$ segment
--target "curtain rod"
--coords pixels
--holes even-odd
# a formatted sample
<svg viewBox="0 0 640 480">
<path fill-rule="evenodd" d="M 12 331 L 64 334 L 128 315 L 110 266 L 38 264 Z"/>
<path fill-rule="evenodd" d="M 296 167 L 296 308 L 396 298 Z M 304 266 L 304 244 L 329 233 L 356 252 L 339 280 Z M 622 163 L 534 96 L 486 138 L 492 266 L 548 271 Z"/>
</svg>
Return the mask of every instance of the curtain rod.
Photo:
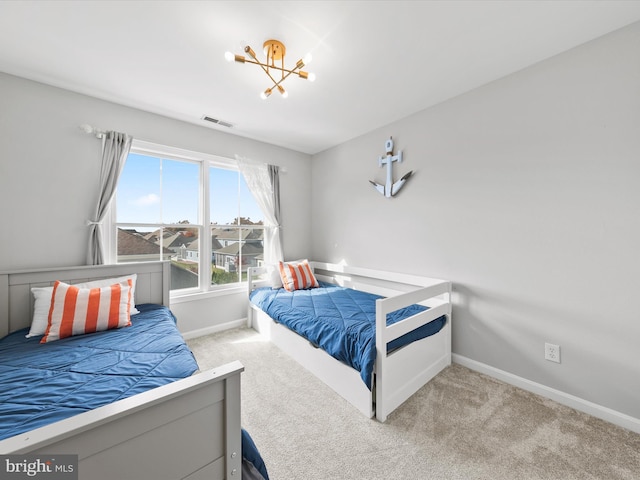
<svg viewBox="0 0 640 480">
<path fill-rule="evenodd" d="M 95 135 L 97 139 L 102 139 L 106 133 L 106 131 L 101 130 L 87 124 L 84 124 L 79 126 L 80 129 L 87 134 L 91 134 Z"/>
</svg>

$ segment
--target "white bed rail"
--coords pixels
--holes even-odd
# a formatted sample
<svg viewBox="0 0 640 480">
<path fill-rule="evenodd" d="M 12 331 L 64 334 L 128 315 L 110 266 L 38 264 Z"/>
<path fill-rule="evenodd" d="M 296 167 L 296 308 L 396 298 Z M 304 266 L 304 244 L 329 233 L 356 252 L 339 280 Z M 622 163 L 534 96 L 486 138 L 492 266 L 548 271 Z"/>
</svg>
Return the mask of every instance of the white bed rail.
<svg viewBox="0 0 640 480">
<path fill-rule="evenodd" d="M 278 325 L 267 329 L 272 340 L 366 415 L 375 415 L 378 420 L 384 422 L 389 414 L 451 362 L 451 281 L 408 274 L 389 272 L 322 262 L 310 262 L 318 280 L 372 293 L 385 297 L 376 301 L 376 362 L 374 376 L 373 395 L 359 378 L 355 370 L 341 367 L 338 361 L 311 348 L 305 354 L 306 341 L 297 341 L 295 333 L 287 334 L 286 328 Z M 444 315 L 447 319 L 445 325 L 438 333 L 414 342 L 388 354 L 386 344 Z M 271 267 L 255 267 L 248 270 L 248 293 L 261 286 L 272 286 Z M 392 325 L 386 325 L 387 314 L 414 304 L 420 304 L 430 308 Z M 249 304 L 248 325 L 256 327 L 255 315 L 263 323 L 265 315 Z"/>
<path fill-rule="evenodd" d="M 376 418 L 384 422 L 388 415 L 419 389 L 440 370 L 451 363 L 451 305 L 450 301 L 451 285 L 449 281 L 437 281 L 430 286 L 406 293 L 382 299 L 376 300 L 376 375 L 375 379 L 376 399 Z M 387 354 L 387 344 L 392 341 L 444 315 L 447 319 L 445 326 L 438 334 L 422 340 L 426 343 L 435 344 L 423 349 L 412 348 L 415 344 L 410 344 L 396 351 Z M 430 308 L 393 324 L 387 325 L 387 315 L 397 310 L 417 303 L 428 304 Z M 413 363 L 427 365 L 427 369 L 417 369 L 405 368 L 401 366 Z"/>
<path fill-rule="evenodd" d="M 247 271 L 247 299 L 251 295 L 252 291 L 258 288 L 268 286 L 274 286 L 272 281 L 265 277 L 273 271 L 273 267 L 261 266 L 263 267 L 249 267 Z M 247 327 L 251 328 L 253 324 L 254 310 L 249 301 L 247 316 Z"/>
<path fill-rule="evenodd" d="M 271 282 L 263 276 L 271 272 L 271 268 L 264 266 L 261 267 L 249 267 L 247 271 L 247 277 L 248 293 L 250 293 L 255 289 L 262 286 L 271 286 Z"/>
<path fill-rule="evenodd" d="M 432 306 L 427 310 L 420 312 L 391 325 L 386 326 L 386 318 L 388 314 L 405 307 L 431 300 L 435 297 L 440 295 L 449 293 L 449 285 L 445 283 L 430 287 L 424 288 L 411 292 L 395 296 L 376 300 L 376 345 L 378 350 L 382 349 L 384 345 L 416 329 L 425 324 L 442 316 L 450 314 L 450 304 L 444 300 L 439 301 L 438 305 Z M 378 334 L 382 331 L 382 335 Z"/>
</svg>

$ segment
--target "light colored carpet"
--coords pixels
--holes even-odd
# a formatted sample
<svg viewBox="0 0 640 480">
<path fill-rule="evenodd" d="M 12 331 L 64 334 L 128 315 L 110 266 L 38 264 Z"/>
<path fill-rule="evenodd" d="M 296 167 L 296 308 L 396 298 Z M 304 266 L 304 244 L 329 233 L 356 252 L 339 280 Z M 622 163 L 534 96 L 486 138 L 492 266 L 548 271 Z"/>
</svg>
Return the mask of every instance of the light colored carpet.
<svg viewBox="0 0 640 480">
<path fill-rule="evenodd" d="M 266 463 L 271 480 L 407 479 L 514 480 L 617 480 L 640 480 L 640 435 L 621 428 L 457 365 L 448 367 L 394 412 L 384 424 L 367 418 L 280 350 L 251 329 L 239 328 L 187 341 L 203 370 L 239 359 L 245 367 L 242 377 L 242 422 L 255 441 Z"/>
</svg>

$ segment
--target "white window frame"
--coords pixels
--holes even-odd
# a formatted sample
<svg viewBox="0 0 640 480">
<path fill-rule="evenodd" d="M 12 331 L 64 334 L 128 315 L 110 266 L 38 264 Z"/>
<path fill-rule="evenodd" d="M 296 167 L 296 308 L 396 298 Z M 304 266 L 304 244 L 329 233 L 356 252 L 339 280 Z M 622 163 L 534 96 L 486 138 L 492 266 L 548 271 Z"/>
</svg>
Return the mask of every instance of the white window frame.
<svg viewBox="0 0 640 480">
<path fill-rule="evenodd" d="M 194 299 L 199 299 L 205 296 L 214 296 L 237 293 L 246 291 L 246 282 L 238 282 L 220 285 L 211 285 L 211 254 L 212 248 L 211 235 L 205 235 L 206 227 L 210 227 L 210 197 L 209 192 L 210 178 L 209 173 L 211 167 L 222 168 L 239 172 L 237 161 L 234 159 L 134 139 L 129 154 L 137 154 L 163 158 L 171 160 L 184 161 L 200 164 L 199 211 L 198 225 L 189 226 L 189 228 L 199 228 L 199 272 L 198 288 L 171 290 L 171 301 L 177 303 Z M 105 247 L 107 263 L 117 263 L 117 225 L 126 226 L 130 224 L 117 222 L 116 202 L 114 197 L 109 213 L 105 217 L 105 229 L 108 234 Z M 179 225 L 163 224 L 165 228 Z M 140 222 L 130 226 L 144 226 Z"/>
</svg>

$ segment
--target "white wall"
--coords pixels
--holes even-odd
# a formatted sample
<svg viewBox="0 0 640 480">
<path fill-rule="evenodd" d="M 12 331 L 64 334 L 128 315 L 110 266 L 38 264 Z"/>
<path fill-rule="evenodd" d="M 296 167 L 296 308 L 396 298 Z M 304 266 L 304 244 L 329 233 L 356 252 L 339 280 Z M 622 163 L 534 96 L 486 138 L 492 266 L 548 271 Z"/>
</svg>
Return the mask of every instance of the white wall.
<svg viewBox="0 0 640 480">
<path fill-rule="evenodd" d="M 281 177 L 282 223 L 296 228 L 283 228 L 283 243 L 288 256 L 295 257 L 307 256 L 310 243 L 310 159 L 308 155 L 130 108 L 0 73 L 0 260 L 0 270 L 81 265 L 85 263 L 88 234 L 86 220 L 92 217 L 96 202 L 100 168 L 100 141 L 80 131 L 79 125 L 87 123 L 103 129 L 125 132 L 138 139 L 233 158 L 237 154 L 283 167 L 287 170 Z M 239 294 L 212 298 L 192 303 L 176 303 L 174 310 L 183 331 L 201 329 L 246 317 L 246 295 Z"/>
<path fill-rule="evenodd" d="M 314 156 L 312 163 L 312 234 L 314 259 L 445 278 L 454 282 L 453 352 L 464 357 L 640 420 L 640 318 L 637 301 L 640 284 L 640 56 L 640 24 L 636 24 Z M 395 179 L 411 169 L 416 172 L 396 198 L 383 198 L 367 181 L 384 181 L 384 170 L 376 164 L 390 135 L 406 159 L 394 168 Z M 544 361 L 544 342 L 561 345 L 561 365 Z"/>
</svg>

